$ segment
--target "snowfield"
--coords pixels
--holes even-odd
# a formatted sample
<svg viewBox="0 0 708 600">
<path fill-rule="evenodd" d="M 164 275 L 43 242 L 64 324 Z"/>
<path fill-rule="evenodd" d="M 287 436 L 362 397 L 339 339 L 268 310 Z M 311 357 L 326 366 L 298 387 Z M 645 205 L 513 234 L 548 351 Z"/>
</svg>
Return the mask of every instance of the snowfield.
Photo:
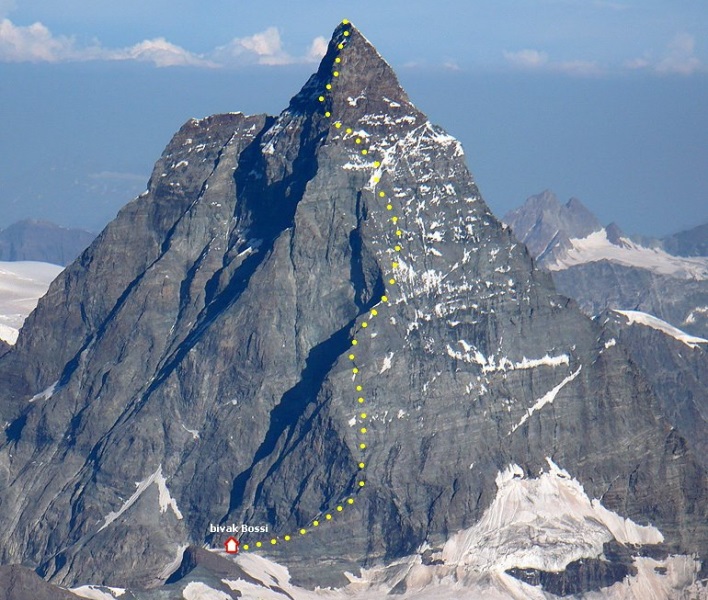
<svg viewBox="0 0 708 600">
<path fill-rule="evenodd" d="M 46 292 L 50 284 L 62 271 L 63 267 L 47 263 L 27 261 L 9 262 L 0 261 L 0 339 L 10 344 L 15 344 L 19 331 L 26 318 L 36 306 L 38 301 Z"/>
<path fill-rule="evenodd" d="M 286 600 L 377 600 L 390 595 L 395 588 L 395 597 L 405 600 L 509 600 L 549 600 L 556 597 L 538 587 L 527 584 L 506 573 L 511 568 L 530 568 L 556 572 L 564 570 L 569 563 L 584 558 L 603 559 L 603 543 L 613 540 L 628 545 L 660 544 L 664 538 L 660 531 L 651 525 L 639 525 L 605 508 L 598 499 L 589 499 L 582 485 L 548 457 L 548 469 L 535 478 L 527 477 L 519 466 L 512 464 L 497 475 L 497 496 L 478 523 L 452 536 L 441 549 L 433 550 L 432 563 L 423 564 L 422 553 L 430 548 L 425 544 L 416 554 L 387 565 L 364 570 L 358 575 L 348 574 L 350 582 L 345 588 L 311 591 L 292 585 L 287 568 L 256 554 L 242 554 L 232 558 L 221 551 L 214 551 L 235 561 L 249 575 L 248 579 L 222 580 L 230 589 L 240 591 L 243 599 Z M 635 559 L 636 574 L 598 592 L 587 592 L 582 597 L 587 600 L 659 600 L 691 598 L 697 600 L 708 599 L 708 589 L 694 582 L 701 564 L 692 557 L 672 555 L 662 561 L 640 556 Z M 222 600 L 221 592 L 191 585 L 183 597 Z"/>
<path fill-rule="evenodd" d="M 687 258 L 674 256 L 662 250 L 643 247 L 626 238 L 621 238 L 622 246 L 615 245 L 608 239 L 606 230 L 602 229 L 584 238 L 572 238 L 570 241 L 572 245 L 555 263 L 549 264 L 547 268 L 552 271 L 562 270 L 577 265 L 605 260 L 629 267 L 636 267 L 648 270 L 661 275 L 667 275 L 682 279 L 708 280 L 708 257 Z"/>
</svg>

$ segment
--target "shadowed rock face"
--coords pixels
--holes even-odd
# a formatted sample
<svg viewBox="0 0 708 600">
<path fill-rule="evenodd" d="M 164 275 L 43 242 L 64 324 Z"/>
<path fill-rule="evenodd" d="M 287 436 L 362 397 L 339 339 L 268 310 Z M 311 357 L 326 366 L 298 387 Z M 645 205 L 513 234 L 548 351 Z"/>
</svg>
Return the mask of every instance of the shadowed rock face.
<svg viewBox="0 0 708 600">
<path fill-rule="evenodd" d="M 495 474 L 513 461 L 536 474 L 550 456 L 608 507 L 641 523 L 651 522 L 681 551 L 706 553 L 706 475 L 681 437 L 664 421 L 648 386 L 620 346 L 604 349 L 602 328 L 554 291 L 548 275 L 534 270 L 527 252 L 490 213 L 465 166 L 462 148 L 411 104 L 392 70 L 355 28 L 338 27 L 320 67 L 280 117 L 220 115 L 184 124 L 157 162 L 146 194 L 127 205 L 82 256 L 61 274 L 27 322 L 14 349 L 0 360 L 0 408 L 8 425 L 0 453 L 0 561 L 36 564 L 45 577 L 59 583 L 154 587 L 165 581 L 181 562 L 185 546 L 224 543 L 208 526 L 220 523 L 265 523 L 278 538 L 323 518 L 319 530 L 263 551 L 291 567 L 301 582 L 325 585 L 353 566 L 410 553 L 426 539 L 436 543 L 477 520 L 496 494 Z"/>
</svg>

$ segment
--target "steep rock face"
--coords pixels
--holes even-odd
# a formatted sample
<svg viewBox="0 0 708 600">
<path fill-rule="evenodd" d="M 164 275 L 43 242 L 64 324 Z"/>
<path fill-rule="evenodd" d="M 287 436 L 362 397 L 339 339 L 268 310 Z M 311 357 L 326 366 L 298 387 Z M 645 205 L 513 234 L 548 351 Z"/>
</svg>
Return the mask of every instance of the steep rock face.
<svg viewBox="0 0 708 600">
<path fill-rule="evenodd" d="M 661 403 L 663 413 L 672 425 L 676 427 L 695 449 L 696 457 L 708 467 L 708 438 L 705 433 L 708 428 L 708 343 L 687 343 L 657 329 L 640 324 L 630 324 L 625 316 L 615 311 L 606 311 L 596 318 L 616 335 L 616 339 L 630 351 L 633 360 L 641 367 Z"/>
<path fill-rule="evenodd" d="M 647 384 L 621 347 L 604 348 L 603 329 L 554 291 L 549 275 L 533 270 L 530 257 L 486 208 L 466 167 L 460 145 L 413 107 L 391 69 L 354 27 L 339 26 L 319 69 L 279 117 L 221 115 L 187 123 L 173 138 L 155 167 L 147 193 L 127 206 L 83 255 L 60 276 L 24 326 L 15 349 L 0 360 L 0 405 L 9 423 L 0 452 L 0 561 L 33 563 L 53 582 L 152 587 L 164 582 L 179 565 L 185 546 L 224 542 L 209 525 L 244 522 L 269 524 L 269 535 L 241 538 L 292 567 L 301 580 L 320 584 L 343 569 L 409 553 L 426 540 L 436 543 L 477 520 L 495 495 L 495 475 L 513 461 L 534 474 L 551 458 L 582 480 L 588 493 L 639 523 L 653 522 L 676 550 L 706 553 L 706 474 L 681 436 L 664 420 Z"/>
</svg>

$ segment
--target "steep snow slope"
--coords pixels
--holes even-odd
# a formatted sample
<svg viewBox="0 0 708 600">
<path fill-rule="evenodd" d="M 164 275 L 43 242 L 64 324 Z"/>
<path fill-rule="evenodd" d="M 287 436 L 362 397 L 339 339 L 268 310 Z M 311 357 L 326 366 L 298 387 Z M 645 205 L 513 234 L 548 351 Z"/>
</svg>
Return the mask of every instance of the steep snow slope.
<svg viewBox="0 0 708 600">
<path fill-rule="evenodd" d="M 0 262 L 0 339 L 13 345 L 17 339 L 18 333 L 26 317 L 36 306 L 39 298 L 45 294 L 51 282 L 63 269 L 59 266 L 47 263 L 28 261 Z"/>
</svg>

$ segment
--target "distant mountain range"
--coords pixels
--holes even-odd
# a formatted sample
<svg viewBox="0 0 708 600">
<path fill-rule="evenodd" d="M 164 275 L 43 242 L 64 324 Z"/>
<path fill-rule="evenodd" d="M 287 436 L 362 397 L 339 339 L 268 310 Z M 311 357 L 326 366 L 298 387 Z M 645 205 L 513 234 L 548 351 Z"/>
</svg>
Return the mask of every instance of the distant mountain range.
<svg viewBox="0 0 708 600">
<path fill-rule="evenodd" d="M 539 267 L 551 272 L 558 291 L 576 300 L 591 317 L 609 309 L 638 310 L 651 314 L 695 335 L 708 338 L 708 224 L 661 239 L 627 236 L 614 222 L 604 228 L 592 213 L 575 197 L 563 205 L 552 192 L 547 190 L 530 198 L 519 208 L 507 213 L 504 219 L 519 240 L 525 244 Z"/>
<path fill-rule="evenodd" d="M 62 227 L 50 222 L 38 220 L 22 220 L 0 231 L 0 261 L 34 261 L 50 263 L 65 266 L 73 261 L 95 239 L 95 234 L 85 230 Z"/>
</svg>

